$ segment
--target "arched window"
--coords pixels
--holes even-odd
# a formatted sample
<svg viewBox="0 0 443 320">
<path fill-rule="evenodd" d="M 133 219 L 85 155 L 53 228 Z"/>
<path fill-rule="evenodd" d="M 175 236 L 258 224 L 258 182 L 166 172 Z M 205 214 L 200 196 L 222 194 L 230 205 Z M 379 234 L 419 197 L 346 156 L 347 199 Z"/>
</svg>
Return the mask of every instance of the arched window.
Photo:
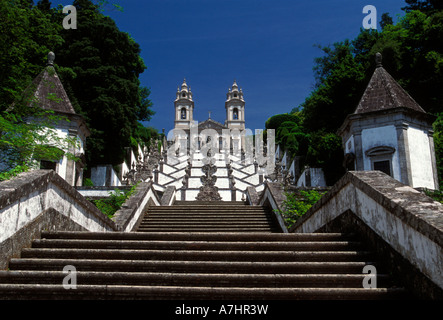
<svg viewBox="0 0 443 320">
<path fill-rule="evenodd" d="M 183 120 L 187 118 L 186 109 L 187 108 L 182 108 L 181 111 L 181 119 L 183 119 Z"/>
<path fill-rule="evenodd" d="M 234 108 L 233 113 L 233 118 L 234 120 L 238 120 L 239 116 L 238 113 L 238 109 L 236 108 Z"/>
</svg>

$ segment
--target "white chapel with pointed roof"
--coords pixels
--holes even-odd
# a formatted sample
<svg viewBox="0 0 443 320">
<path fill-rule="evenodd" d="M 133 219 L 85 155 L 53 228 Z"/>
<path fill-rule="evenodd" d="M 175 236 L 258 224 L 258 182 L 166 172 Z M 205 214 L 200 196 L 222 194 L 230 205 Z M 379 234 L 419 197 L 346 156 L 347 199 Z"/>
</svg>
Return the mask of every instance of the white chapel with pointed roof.
<svg viewBox="0 0 443 320">
<path fill-rule="evenodd" d="M 376 68 L 370 81 L 354 113 L 347 116 L 338 133 L 342 138 L 345 155 L 345 164 L 348 170 L 366 171 L 373 170 L 379 170 L 384 172 L 399 181 L 415 188 L 426 188 L 434 190 L 439 188 L 434 147 L 432 123 L 435 121 L 435 117 L 427 113 L 393 78 L 383 67 L 381 54 L 376 55 Z"/>
</svg>

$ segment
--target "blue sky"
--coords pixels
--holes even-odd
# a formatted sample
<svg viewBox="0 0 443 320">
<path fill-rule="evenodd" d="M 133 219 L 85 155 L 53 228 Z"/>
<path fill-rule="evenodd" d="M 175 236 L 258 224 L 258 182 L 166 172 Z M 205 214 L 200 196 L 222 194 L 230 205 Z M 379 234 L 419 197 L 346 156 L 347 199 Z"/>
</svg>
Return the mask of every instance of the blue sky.
<svg viewBox="0 0 443 320">
<path fill-rule="evenodd" d="M 377 8 L 378 22 L 382 13 L 389 12 L 395 21 L 405 13 L 400 9 L 406 5 L 403 0 L 205 0 L 115 0 L 109 2 L 121 4 L 123 12 L 112 10 L 104 12 L 114 19 L 121 30 L 129 33 L 141 47 L 141 55 L 148 68 L 140 77 L 142 85 L 150 88 L 155 114 L 152 120 L 145 125 L 168 131 L 174 126 L 174 101 L 177 88 L 185 77 L 192 90 L 195 104 L 194 120 L 203 121 L 208 118 L 208 111 L 211 111 L 211 118 L 223 123 L 225 118 L 224 104 L 227 92 L 235 79 L 244 92 L 246 104 L 246 127 L 252 130 L 262 128 L 269 117 L 276 114 L 288 112 L 302 103 L 312 90 L 314 58 L 320 56 L 321 52 L 314 44 L 325 46 L 336 42 L 355 38 L 358 34 L 365 16 L 362 12 L 364 5 L 373 5 Z M 53 4 L 71 5 L 73 1 L 53 1 Z"/>
</svg>

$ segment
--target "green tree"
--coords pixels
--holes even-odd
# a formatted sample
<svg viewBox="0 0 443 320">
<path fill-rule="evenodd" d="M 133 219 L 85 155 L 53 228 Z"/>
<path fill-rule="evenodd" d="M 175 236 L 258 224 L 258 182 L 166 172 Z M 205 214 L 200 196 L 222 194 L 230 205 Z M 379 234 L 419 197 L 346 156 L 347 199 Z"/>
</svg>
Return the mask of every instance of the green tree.
<svg viewBox="0 0 443 320">
<path fill-rule="evenodd" d="M 18 99 L 23 90 L 27 87 L 34 77 L 38 75 L 45 64 L 47 55 L 49 51 L 53 51 L 55 47 L 59 47 L 63 45 L 63 39 L 60 33 L 62 27 L 61 23 L 54 23 L 48 13 L 41 10 L 41 8 L 32 6 L 32 1 L 5 0 L 0 2 L 0 68 L 3 72 L 0 72 L 0 111 L 6 110 L 12 103 Z"/>
<path fill-rule="evenodd" d="M 405 1 L 408 5 L 402 9 L 408 12 L 410 11 L 417 10 L 424 12 L 433 12 L 439 10 L 443 10 L 443 3 L 439 0 L 405 0 Z"/>
<path fill-rule="evenodd" d="M 303 126 L 309 131 L 316 132 L 314 131 L 324 130 L 328 132 L 335 132 L 343 122 L 346 116 L 354 111 L 361 96 L 364 90 L 364 85 L 365 73 L 363 67 L 355 59 L 352 52 L 353 46 L 347 39 L 346 41 L 334 44 L 333 47 L 325 47 L 321 48 L 325 55 L 315 59 L 316 64 L 314 70 L 316 81 L 316 88 L 305 101 L 302 105 L 303 120 Z"/>
<path fill-rule="evenodd" d="M 380 25 L 382 29 L 383 30 L 386 26 L 391 25 L 393 25 L 393 20 L 389 13 L 383 13 L 381 17 Z"/>
<path fill-rule="evenodd" d="M 340 179 L 345 172 L 342 164 L 343 162 L 343 151 L 341 138 L 334 133 L 327 133 L 320 131 L 321 132 L 310 133 L 310 139 L 309 148 L 306 155 L 306 164 L 312 167 L 323 168 L 327 185 L 332 185 Z"/>
<path fill-rule="evenodd" d="M 286 114 L 281 114 L 275 115 L 271 117 L 266 121 L 265 126 L 266 129 L 272 129 L 277 130 L 283 122 L 290 121 L 300 125 L 301 121 L 300 114 L 294 113 L 284 113 Z"/>
<path fill-rule="evenodd" d="M 138 121 L 149 120 L 153 113 L 151 109 L 152 105 L 148 98 L 150 89 L 140 87 L 139 75 L 147 68 L 140 56 L 140 47 L 128 34 L 120 31 L 112 19 L 105 16 L 99 11 L 99 7 L 88 0 L 77 0 L 72 4 L 77 7 L 78 23 L 78 30 L 63 30 L 62 35 L 65 41 L 65 45 L 59 48 L 58 63 L 72 69 L 75 77 L 67 77 L 61 76 L 69 89 L 76 98 L 75 104 L 77 112 L 84 115 L 91 130 L 91 135 L 87 141 L 87 162 L 89 167 L 108 163 L 115 165 L 123 162 L 126 147 L 130 146 L 134 139 L 137 139 Z"/>
<path fill-rule="evenodd" d="M 286 198 L 283 203 L 283 208 L 276 213 L 281 214 L 288 229 L 302 216 L 325 194 L 315 190 L 297 190 L 293 192 L 285 192 L 285 196 Z"/>
</svg>

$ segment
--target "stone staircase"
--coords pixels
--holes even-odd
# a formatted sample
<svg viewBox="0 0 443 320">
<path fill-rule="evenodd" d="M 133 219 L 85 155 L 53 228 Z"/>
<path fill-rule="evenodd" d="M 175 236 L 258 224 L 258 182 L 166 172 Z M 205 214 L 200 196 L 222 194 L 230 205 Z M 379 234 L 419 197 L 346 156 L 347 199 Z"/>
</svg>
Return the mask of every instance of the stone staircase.
<svg viewBox="0 0 443 320">
<path fill-rule="evenodd" d="M 170 232 L 174 231 L 179 232 L 282 232 L 273 214 L 269 209 L 259 206 L 249 206 L 241 202 L 196 202 L 178 201 L 174 206 L 166 206 L 152 207 L 142 221 L 138 229 L 139 232 Z"/>
<path fill-rule="evenodd" d="M 265 210 L 237 204 L 213 205 L 206 209 L 202 208 L 204 204 L 179 203 L 171 208 L 154 208 L 139 226 L 139 232 L 43 232 L 40 239 L 34 240 L 31 248 L 22 249 L 21 257 L 10 260 L 9 271 L 0 271 L 0 299 L 209 299 L 279 299 L 397 299 L 409 297 L 405 290 L 396 286 L 388 275 L 384 274 L 373 253 L 368 251 L 358 239 L 351 235 L 332 233 L 300 234 L 277 233 Z M 362 282 L 366 275 L 361 272 L 367 263 L 377 267 L 377 288 L 363 289 Z M 63 282 L 68 273 L 62 272 L 65 266 L 74 266 L 76 271 L 76 289 L 64 289 Z"/>
</svg>

